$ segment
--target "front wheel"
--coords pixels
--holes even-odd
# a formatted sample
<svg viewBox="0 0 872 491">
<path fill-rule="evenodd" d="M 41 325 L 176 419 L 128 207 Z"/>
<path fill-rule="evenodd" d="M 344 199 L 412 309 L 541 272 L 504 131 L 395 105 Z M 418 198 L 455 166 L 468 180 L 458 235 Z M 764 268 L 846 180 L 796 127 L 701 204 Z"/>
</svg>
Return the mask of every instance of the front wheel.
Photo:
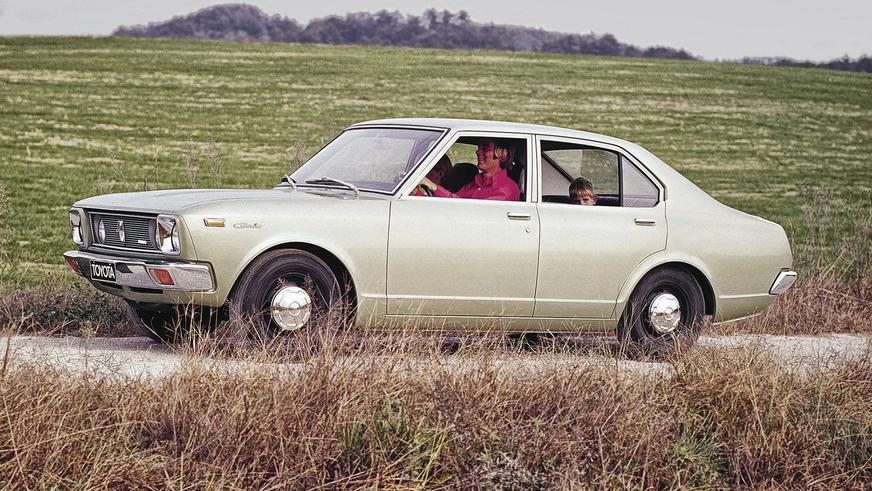
<svg viewBox="0 0 872 491">
<path fill-rule="evenodd" d="M 341 296 L 340 285 L 332 271 L 323 261 L 313 254 L 299 250 L 275 250 L 264 254 L 253 261 L 240 279 L 231 298 L 231 322 L 247 327 L 250 335 L 271 337 L 283 333 L 295 333 L 306 332 L 310 334 L 324 324 L 342 318 L 339 303 Z"/>
<path fill-rule="evenodd" d="M 617 333 L 622 347 L 633 353 L 658 357 L 666 356 L 690 348 L 696 340 L 703 325 L 705 312 L 704 296 L 700 286 L 692 274 L 682 269 L 667 267 L 650 272 L 637 286 L 630 298 L 619 321 Z"/>
</svg>

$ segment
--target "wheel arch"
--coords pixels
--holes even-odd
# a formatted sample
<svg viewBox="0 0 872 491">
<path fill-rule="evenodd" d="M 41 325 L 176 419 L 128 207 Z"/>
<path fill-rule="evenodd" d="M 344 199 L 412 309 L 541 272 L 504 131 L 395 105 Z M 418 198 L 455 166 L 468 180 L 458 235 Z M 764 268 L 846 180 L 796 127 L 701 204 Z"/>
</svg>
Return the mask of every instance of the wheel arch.
<svg viewBox="0 0 872 491">
<path fill-rule="evenodd" d="M 630 283 L 622 290 L 616 310 L 615 315 L 620 316 L 630 296 L 636 289 L 641 281 L 647 276 L 657 270 L 669 267 L 685 270 L 693 276 L 702 289 L 705 306 L 704 309 L 705 314 L 714 317 L 717 307 L 716 303 L 717 296 L 713 284 L 710 279 L 709 275 L 704 272 L 703 268 L 693 262 L 695 261 L 681 259 L 665 259 L 661 261 L 657 261 L 652 264 L 640 265 L 640 267 L 633 276 L 634 280 Z"/>
<path fill-rule="evenodd" d="M 227 298 L 232 298 L 242 277 L 255 261 L 263 255 L 276 250 L 299 250 L 307 252 L 322 260 L 330 269 L 339 283 L 342 294 L 348 305 L 349 314 L 355 312 L 358 304 L 357 291 L 351 271 L 339 257 L 326 248 L 307 242 L 283 242 L 263 250 L 248 261 L 237 276 Z"/>
<path fill-rule="evenodd" d="M 672 267 L 685 270 L 693 275 L 702 290 L 705 304 L 704 309 L 706 315 L 714 316 L 716 305 L 716 298 L 710 281 L 706 275 L 698 268 L 690 264 L 676 261 L 661 264 L 647 273 L 648 274 L 656 269 L 661 269 L 667 267 Z"/>
</svg>

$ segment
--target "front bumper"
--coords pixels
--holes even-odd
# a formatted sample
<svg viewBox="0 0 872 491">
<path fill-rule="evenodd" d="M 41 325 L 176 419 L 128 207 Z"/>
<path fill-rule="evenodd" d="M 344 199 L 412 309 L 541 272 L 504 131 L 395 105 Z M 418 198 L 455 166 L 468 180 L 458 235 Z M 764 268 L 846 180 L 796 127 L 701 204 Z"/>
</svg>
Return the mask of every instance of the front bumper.
<svg viewBox="0 0 872 491">
<path fill-rule="evenodd" d="M 76 273 L 87 278 L 104 285 L 146 290 L 168 290 L 182 292 L 212 292 L 215 288 L 215 283 L 210 265 L 156 260 L 149 260 L 122 258 L 79 251 L 69 251 L 64 253 L 64 257 Z M 115 274 L 115 282 L 110 282 L 97 279 L 91 279 L 91 261 L 114 264 Z M 171 285 L 166 280 L 167 273 L 173 281 Z M 78 268 L 73 267 L 74 263 Z"/>
</svg>

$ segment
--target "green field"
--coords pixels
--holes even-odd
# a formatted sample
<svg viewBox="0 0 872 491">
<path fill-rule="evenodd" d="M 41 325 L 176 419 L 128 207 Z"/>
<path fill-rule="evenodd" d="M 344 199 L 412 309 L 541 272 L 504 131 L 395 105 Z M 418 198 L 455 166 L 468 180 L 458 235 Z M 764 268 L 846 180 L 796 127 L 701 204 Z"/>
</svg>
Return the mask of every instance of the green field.
<svg viewBox="0 0 872 491">
<path fill-rule="evenodd" d="M 832 191 L 820 194 L 850 217 L 851 210 L 872 208 L 872 74 L 696 62 L 469 51 L 220 42 L 109 39 L 1 38 L 0 43 L 0 175 L 11 209 L 3 224 L 3 265 L 0 284 L 8 286 L 23 274 L 26 284 L 49 271 L 62 271 L 61 252 L 70 248 L 66 210 L 77 199 L 100 193 L 148 188 L 189 187 L 186 159 L 198 167 L 197 187 L 266 187 L 275 184 L 292 163 L 291 150 L 302 141 L 308 156 L 336 131 L 353 122 L 380 117 L 465 117 L 551 124 L 618 136 L 644 145 L 725 204 L 780 222 L 796 241 L 803 233 L 803 190 L 816 185 Z"/>
</svg>

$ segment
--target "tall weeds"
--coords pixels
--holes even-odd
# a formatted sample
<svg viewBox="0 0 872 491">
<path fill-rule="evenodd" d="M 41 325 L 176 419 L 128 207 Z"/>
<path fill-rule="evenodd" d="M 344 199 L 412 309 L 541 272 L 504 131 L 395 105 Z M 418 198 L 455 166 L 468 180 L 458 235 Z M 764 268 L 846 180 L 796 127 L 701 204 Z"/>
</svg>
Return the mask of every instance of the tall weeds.
<svg viewBox="0 0 872 491">
<path fill-rule="evenodd" d="M 64 281 L 46 281 L 40 288 L 17 289 L 0 291 L 0 330 L 12 328 L 17 334 L 70 335 L 127 336 L 141 334 L 127 322 L 125 303 L 117 297 L 100 292 L 84 282 L 74 284 Z"/>
<path fill-rule="evenodd" d="M 5 259 L 8 254 L 7 250 L 5 248 L 9 237 L 13 235 L 6 224 L 6 218 L 11 208 L 9 202 L 6 189 L 1 183 L 0 185 L 0 226 L 4 231 L 4 233 L 0 234 L 0 259 Z"/>
<path fill-rule="evenodd" d="M 607 362 L 586 365 L 541 363 L 536 370 L 505 370 L 504 362 L 550 356 L 474 350 L 461 356 L 443 354 L 390 356 L 382 351 L 362 352 L 340 363 L 322 354 L 291 370 L 263 364 L 244 371 L 193 359 L 183 373 L 154 381 L 74 375 L 43 367 L 16 366 L 0 378 L 0 485 L 7 487 L 58 487 L 385 488 L 485 488 L 490 489 L 720 487 L 861 487 L 872 479 L 872 369 L 871 356 L 836 370 L 813 369 L 805 377 L 786 371 L 761 352 L 751 349 L 728 354 L 702 350 L 676 363 L 672 377 L 650 376 L 636 380 Z"/>
</svg>

